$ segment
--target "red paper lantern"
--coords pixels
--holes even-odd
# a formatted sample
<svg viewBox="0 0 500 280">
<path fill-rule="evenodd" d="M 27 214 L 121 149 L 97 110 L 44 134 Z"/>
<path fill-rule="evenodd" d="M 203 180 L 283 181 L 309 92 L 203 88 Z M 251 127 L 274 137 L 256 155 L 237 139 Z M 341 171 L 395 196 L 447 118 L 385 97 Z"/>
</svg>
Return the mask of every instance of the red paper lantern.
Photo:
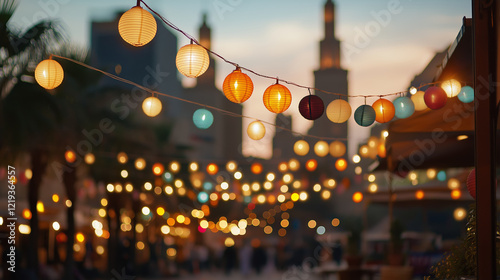
<svg viewBox="0 0 500 280">
<path fill-rule="evenodd" d="M 475 199 L 476 199 L 476 174 L 475 169 L 472 169 L 467 178 L 467 188 L 470 195 Z"/>
<path fill-rule="evenodd" d="M 445 91 L 440 87 L 433 86 L 431 87 L 430 87 L 425 91 L 424 98 L 425 103 L 429 108 L 434 110 L 439 109 L 445 106 L 447 101 L 448 97 Z"/>
<path fill-rule="evenodd" d="M 315 120 L 322 116 L 324 112 L 324 104 L 321 98 L 315 95 L 309 95 L 302 98 L 302 99 L 299 104 L 299 111 L 301 115 L 305 118 L 309 120 Z"/>
<path fill-rule="evenodd" d="M 375 111 L 376 117 L 376 121 L 380 123 L 384 123 L 388 122 L 394 118 L 395 114 L 395 108 L 392 102 L 386 99 L 382 98 L 374 102 L 372 106 Z"/>
</svg>

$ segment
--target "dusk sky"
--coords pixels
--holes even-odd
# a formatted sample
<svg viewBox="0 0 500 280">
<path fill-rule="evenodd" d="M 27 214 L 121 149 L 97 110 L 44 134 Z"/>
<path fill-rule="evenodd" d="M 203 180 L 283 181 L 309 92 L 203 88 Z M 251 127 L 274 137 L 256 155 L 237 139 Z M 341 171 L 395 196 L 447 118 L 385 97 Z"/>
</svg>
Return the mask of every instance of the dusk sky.
<svg viewBox="0 0 500 280">
<path fill-rule="evenodd" d="M 342 66 L 349 70 L 349 95 L 378 95 L 406 90 L 412 78 L 422 70 L 436 52 L 446 49 L 461 29 L 463 17 L 471 17 L 471 1 L 461 0 L 370 0 L 360 1 L 336 0 L 336 36 L 342 43 Z M 199 0 L 169 1 L 145 0 L 150 6 L 187 33 L 197 37 L 203 11 L 208 13 L 208 22 L 212 29 L 212 50 L 241 65 L 263 74 L 278 77 L 308 86 L 314 86 L 313 71 L 319 67 L 319 42 L 323 37 L 323 10 L 324 0 L 269 0 Z M 72 42 L 86 46 L 90 45 L 90 21 L 95 20 L 108 20 L 113 18 L 117 10 L 127 10 L 136 4 L 135 0 L 67 0 L 34 1 L 22 0 L 11 22 L 14 27 L 22 29 L 44 17 L 61 20 Z M 262 93 L 273 81 L 250 75 L 256 87 L 252 96 L 245 104 L 243 114 L 274 122 L 274 115 L 267 111 L 262 103 Z M 294 116 L 294 130 L 305 133 L 311 124 L 301 117 L 296 107 L 302 97 L 308 94 L 306 90 L 288 86 L 293 94 L 292 106 L 285 112 Z M 270 140 L 273 134 L 271 127 L 266 127 L 269 131 L 264 139 L 258 142 L 244 138 L 247 155 L 270 157 Z M 349 128 L 351 142 L 350 155 L 354 153 L 358 142 L 366 139 L 370 128 L 360 128 L 351 117 Z M 225 76 L 233 70 L 233 66 L 217 60 L 217 83 L 220 87 Z M 362 98 L 350 98 L 353 111 L 363 102 Z M 180 47 L 189 41 L 177 33 Z M 242 127 L 246 131 L 247 119 Z M 192 82 L 185 80 L 186 86 Z M 367 103 L 374 103 L 374 98 Z"/>
</svg>

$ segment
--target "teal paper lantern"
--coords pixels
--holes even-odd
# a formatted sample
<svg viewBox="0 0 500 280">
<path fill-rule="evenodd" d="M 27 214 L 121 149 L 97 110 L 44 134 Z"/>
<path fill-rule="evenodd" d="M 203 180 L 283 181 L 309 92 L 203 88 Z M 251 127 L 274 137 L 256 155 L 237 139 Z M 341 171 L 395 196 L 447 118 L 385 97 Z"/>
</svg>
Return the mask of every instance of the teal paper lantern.
<svg viewBox="0 0 500 280">
<path fill-rule="evenodd" d="M 199 192 L 197 197 L 199 202 L 202 203 L 206 203 L 208 201 L 209 197 L 209 195 L 205 192 L 201 191 L 203 192 Z"/>
<path fill-rule="evenodd" d="M 472 87 L 468 86 L 464 86 L 461 90 L 459 94 L 458 93 L 458 98 L 461 102 L 465 103 L 469 103 L 473 101 L 474 101 L 474 90 Z"/>
<path fill-rule="evenodd" d="M 207 129 L 212 125 L 214 120 L 213 115 L 209 110 L 203 109 L 199 109 L 194 112 L 193 117 L 193 121 L 196 127 L 200 128 L 201 129 Z"/>
<path fill-rule="evenodd" d="M 356 110 L 354 114 L 354 118 L 357 124 L 365 127 L 369 126 L 374 123 L 376 117 L 375 110 L 369 105 L 360 105 Z"/>
<path fill-rule="evenodd" d="M 406 97 L 397 97 L 393 102 L 393 104 L 395 108 L 395 114 L 398 118 L 403 119 L 410 117 L 414 112 L 415 108 L 414 104 L 410 98 Z"/>
</svg>

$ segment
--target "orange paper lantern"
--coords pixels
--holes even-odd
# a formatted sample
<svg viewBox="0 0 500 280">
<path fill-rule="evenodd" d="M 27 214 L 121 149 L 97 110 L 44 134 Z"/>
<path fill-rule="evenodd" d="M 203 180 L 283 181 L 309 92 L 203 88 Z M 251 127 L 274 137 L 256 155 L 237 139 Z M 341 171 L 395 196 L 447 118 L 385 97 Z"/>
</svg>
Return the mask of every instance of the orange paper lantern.
<svg viewBox="0 0 500 280">
<path fill-rule="evenodd" d="M 376 121 L 380 123 L 384 123 L 388 122 L 394 118 L 395 114 L 395 108 L 392 102 L 386 99 L 382 98 L 374 102 L 372 106 L 375 111 L 376 117 Z"/>
<path fill-rule="evenodd" d="M 285 86 L 281 85 L 277 82 L 277 83 L 268 87 L 265 91 L 263 97 L 263 101 L 266 108 L 270 111 L 274 113 L 281 113 L 285 111 L 289 108 L 292 99 L 291 92 Z"/>
<path fill-rule="evenodd" d="M 242 103 L 249 99 L 252 94 L 254 88 L 253 83 L 249 76 L 241 72 L 241 70 L 238 66 L 233 72 L 226 77 L 223 83 L 223 91 L 227 99 L 235 103 Z"/>
<path fill-rule="evenodd" d="M 157 29 L 156 21 L 151 13 L 143 9 L 139 6 L 135 6 L 121 16 L 118 24 L 118 28 L 120 36 L 128 43 L 133 46 L 138 47 L 142 46 L 148 43 L 155 37 Z"/>
</svg>

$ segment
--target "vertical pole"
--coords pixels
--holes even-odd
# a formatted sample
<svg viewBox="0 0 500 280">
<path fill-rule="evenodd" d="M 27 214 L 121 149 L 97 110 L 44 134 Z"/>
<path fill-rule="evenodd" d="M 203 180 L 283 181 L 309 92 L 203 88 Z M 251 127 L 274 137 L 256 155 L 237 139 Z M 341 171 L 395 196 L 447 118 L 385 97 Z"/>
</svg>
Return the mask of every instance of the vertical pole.
<svg viewBox="0 0 500 280">
<path fill-rule="evenodd" d="M 495 1 L 473 0 L 472 10 L 473 18 L 473 46 L 475 105 L 475 149 L 476 184 L 477 232 L 477 279 L 482 280 L 496 279 L 495 248 L 496 227 L 495 182 L 495 151 L 496 121 L 497 116 L 495 108 L 496 104 L 496 88 L 492 86 L 496 78 L 496 61 L 497 45 L 495 31 Z"/>
</svg>

